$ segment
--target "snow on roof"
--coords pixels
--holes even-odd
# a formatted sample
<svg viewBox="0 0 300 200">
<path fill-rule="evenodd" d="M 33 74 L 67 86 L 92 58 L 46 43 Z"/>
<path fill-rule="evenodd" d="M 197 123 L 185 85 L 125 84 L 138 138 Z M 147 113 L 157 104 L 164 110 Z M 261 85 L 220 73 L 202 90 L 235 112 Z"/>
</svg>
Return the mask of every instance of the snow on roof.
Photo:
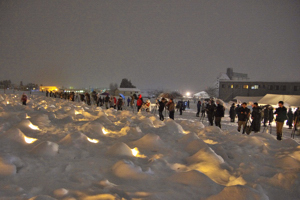
<svg viewBox="0 0 300 200">
<path fill-rule="evenodd" d="M 140 91 L 140 89 L 136 88 L 118 88 L 119 91 Z"/>
</svg>

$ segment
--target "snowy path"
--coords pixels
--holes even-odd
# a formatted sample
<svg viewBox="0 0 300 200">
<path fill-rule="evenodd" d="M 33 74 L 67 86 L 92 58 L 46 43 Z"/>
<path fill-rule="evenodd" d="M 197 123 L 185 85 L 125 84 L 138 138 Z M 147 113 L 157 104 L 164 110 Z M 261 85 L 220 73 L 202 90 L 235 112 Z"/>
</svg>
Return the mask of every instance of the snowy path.
<svg viewBox="0 0 300 200">
<path fill-rule="evenodd" d="M 191 104 L 191 109 L 184 112 L 182 117 L 175 113 L 175 121 L 167 119 L 162 123 L 154 114 L 142 112 L 138 114 L 127 111 L 104 110 L 95 107 L 77 103 L 35 95 L 30 98 L 27 106 L 19 105 L 20 94 L 8 95 L 0 95 L 0 199 L 56 199 L 65 200 L 78 199 L 82 200 L 101 199 L 192 199 L 206 199 L 210 200 L 223 199 L 276 199 L 298 199 L 300 195 L 299 185 L 300 165 L 300 146 L 296 141 L 289 138 L 289 130 L 285 128 L 285 138 L 282 142 L 276 140 L 274 134 L 260 133 L 248 135 L 242 135 L 236 131 L 236 123 L 230 123 L 228 117 L 223 118 L 222 129 L 207 126 L 207 119 L 202 123 L 195 116 L 195 105 Z"/>
</svg>

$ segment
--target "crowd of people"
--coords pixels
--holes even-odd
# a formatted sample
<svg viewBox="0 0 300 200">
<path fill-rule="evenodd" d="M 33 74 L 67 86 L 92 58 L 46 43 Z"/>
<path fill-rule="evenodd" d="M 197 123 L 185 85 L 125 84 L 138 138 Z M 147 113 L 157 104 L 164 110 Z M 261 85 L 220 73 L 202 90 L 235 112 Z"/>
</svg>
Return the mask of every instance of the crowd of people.
<svg viewBox="0 0 300 200">
<path fill-rule="evenodd" d="M 258 103 L 254 103 L 252 106 L 252 113 L 248 107 L 246 101 L 240 106 L 235 106 L 235 104 L 232 104 L 229 111 L 229 115 L 231 119 L 231 122 L 235 122 L 235 118 L 239 119 L 238 120 L 238 131 L 240 132 L 243 126 L 243 135 L 245 132 L 249 133 L 252 131 L 259 132 L 261 127 L 261 123 L 265 127 L 271 124 L 274 120 L 274 115 L 275 115 L 277 139 L 282 141 L 282 133 L 283 125 L 286 120 L 290 130 L 292 129 L 294 123 L 294 129 L 297 130 L 297 125 L 299 122 L 300 108 L 299 110 L 299 106 L 294 113 L 290 107 L 288 112 L 287 109 L 284 105 L 284 101 L 278 101 L 278 108 L 274 109 L 271 105 L 262 106 L 258 106 Z M 247 125 L 248 121 L 250 125 L 249 132 L 246 131 Z"/>
<path fill-rule="evenodd" d="M 257 102 L 252 105 L 252 112 L 247 106 L 246 102 L 236 106 L 234 102 L 229 109 L 230 121 L 234 123 L 237 118 L 238 127 L 237 130 L 243 134 L 247 133 L 248 135 L 252 131 L 256 133 L 260 131 L 262 123 L 264 127 L 272 125 L 271 124 L 274 120 L 274 114 L 275 116 L 277 137 L 278 141 L 282 139 L 282 131 L 285 120 L 290 129 L 292 129 L 294 124 L 294 129 L 297 130 L 297 125 L 300 120 L 300 111 L 299 106 L 294 113 L 290 107 L 287 111 L 283 101 L 279 101 L 278 106 L 275 110 L 275 113 L 273 107 L 269 105 L 263 106 L 259 106 Z M 127 107 L 131 107 L 134 112 L 135 106 L 138 112 L 145 110 L 146 112 L 150 112 L 151 103 L 150 100 L 144 101 L 141 95 L 137 96 L 133 95 L 126 100 L 124 96 L 110 96 L 109 94 L 103 95 L 94 91 L 91 94 L 86 92 L 87 93 L 82 94 L 71 92 L 51 92 L 46 91 L 46 96 L 80 102 L 84 102 L 88 105 L 96 105 L 107 109 L 112 108 L 119 110 L 123 110 L 123 106 L 127 103 Z M 208 101 L 197 101 L 197 111 L 196 116 L 203 120 L 207 115 L 209 125 L 213 126 L 214 124 L 221 128 L 221 122 L 225 112 L 225 108 L 220 100 L 211 99 Z M 176 108 L 182 116 L 182 111 L 189 107 L 190 101 L 185 102 L 182 100 L 175 102 L 171 97 L 168 101 L 166 98 L 156 99 L 156 109 L 158 109 L 159 117 L 163 122 L 165 118 L 163 114 L 164 109 L 168 110 L 169 118 L 174 120 L 175 110 Z M 24 93 L 21 98 L 23 105 L 26 105 L 27 99 L 27 95 Z"/>
</svg>

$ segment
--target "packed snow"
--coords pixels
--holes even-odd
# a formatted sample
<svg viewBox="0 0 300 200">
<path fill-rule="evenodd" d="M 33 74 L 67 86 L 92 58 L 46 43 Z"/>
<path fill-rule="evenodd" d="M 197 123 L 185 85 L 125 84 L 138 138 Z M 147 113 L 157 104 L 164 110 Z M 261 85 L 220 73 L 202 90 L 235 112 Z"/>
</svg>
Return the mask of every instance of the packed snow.
<svg viewBox="0 0 300 200">
<path fill-rule="evenodd" d="M 235 199 L 244 200 L 265 200 L 300 199 L 300 147 L 298 142 L 286 136 L 282 141 L 277 141 L 273 129 L 273 134 L 266 133 L 257 133 L 249 135 L 244 135 L 238 132 L 236 123 L 230 123 L 228 117 L 223 118 L 222 130 L 215 126 L 209 126 L 205 119 L 202 123 L 195 115 L 195 104 L 180 116 L 176 113 L 174 121 L 167 118 L 163 122 L 159 120 L 157 111 L 148 113 L 144 111 L 137 113 L 128 108 L 122 111 L 118 111 L 111 109 L 103 109 L 94 105 L 88 106 L 81 102 L 74 102 L 46 97 L 41 93 L 30 95 L 26 106 L 20 103 L 21 94 L 0 94 L 0 199 L 62 200 L 131 199 L 156 200 L 183 199 L 230 200 Z"/>
</svg>

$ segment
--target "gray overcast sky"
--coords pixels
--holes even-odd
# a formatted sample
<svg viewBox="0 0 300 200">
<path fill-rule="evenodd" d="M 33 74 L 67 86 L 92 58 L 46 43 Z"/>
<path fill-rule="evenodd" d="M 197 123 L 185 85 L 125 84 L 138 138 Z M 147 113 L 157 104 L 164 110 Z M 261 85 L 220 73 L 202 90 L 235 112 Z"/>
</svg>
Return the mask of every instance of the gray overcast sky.
<svg viewBox="0 0 300 200">
<path fill-rule="evenodd" d="M 24 83 L 33 82 L 45 85 L 49 85 L 82 87 L 107 86 L 113 82 L 120 84 L 122 78 L 132 79 L 133 84 L 140 88 L 163 88 L 198 91 L 212 84 L 221 72 L 226 72 L 226 68 L 231 67 L 237 72 L 248 73 L 252 80 L 281 81 L 299 81 L 300 71 L 300 0 L 225 0 L 213 1 L 209 0 L 185 1 L 181 0 L 117 1 L 84 0 L 80 1 L 70 0 L 53 1 L 49 0 L 0 0 L 0 80 L 9 79 L 18 84 L 21 79 Z"/>
</svg>

